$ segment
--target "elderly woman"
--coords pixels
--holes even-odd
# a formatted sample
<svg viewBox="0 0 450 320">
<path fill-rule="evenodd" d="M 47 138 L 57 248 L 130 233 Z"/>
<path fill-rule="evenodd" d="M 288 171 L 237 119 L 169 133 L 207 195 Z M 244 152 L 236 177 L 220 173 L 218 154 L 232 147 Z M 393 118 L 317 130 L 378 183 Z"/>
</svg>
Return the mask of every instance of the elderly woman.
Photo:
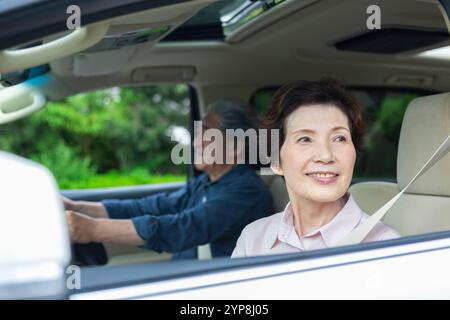
<svg viewBox="0 0 450 320">
<path fill-rule="evenodd" d="M 331 78 L 316 82 L 303 81 L 284 86 L 275 93 L 264 124 L 267 129 L 278 129 L 280 138 L 279 161 L 272 160 L 272 169 L 275 173 L 284 177 L 290 200 L 284 211 L 251 223 L 244 229 L 233 252 L 232 257 L 287 253 L 331 247 L 335 245 L 368 217 L 358 206 L 348 191 L 350 185 L 357 156 L 361 150 L 365 128 L 360 106 L 343 85 Z M 365 242 L 383 240 L 399 237 L 399 232 L 380 222 L 364 240 Z"/>
</svg>

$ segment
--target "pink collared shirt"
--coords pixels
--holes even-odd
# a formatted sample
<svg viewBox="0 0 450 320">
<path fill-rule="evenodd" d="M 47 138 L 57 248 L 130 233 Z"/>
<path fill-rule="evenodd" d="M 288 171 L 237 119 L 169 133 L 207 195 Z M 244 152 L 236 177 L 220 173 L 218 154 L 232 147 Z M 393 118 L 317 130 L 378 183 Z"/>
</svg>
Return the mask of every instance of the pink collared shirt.
<svg viewBox="0 0 450 320">
<path fill-rule="evenodd" d="M 250 256 L 290 253 L 302 251 L 327 248 L 335 245 L 348 234 L 370 216 L 362 211 L 354 200 L 351 194 L 348 193 L 348 199 L 345 205 L 329 223 L 306 235 L 299 237 L 294 227 L 293 212 L 290 202 L 284 211 L 258 220 L 246 226 L 237 241 L 237 244 L 232 254 L 231 258 Z M 379 222 L 371 232 L 366 237 L 363 242 L 378 241 L 402 237 L 397 231 L 383 223 Z"/>
</svg>

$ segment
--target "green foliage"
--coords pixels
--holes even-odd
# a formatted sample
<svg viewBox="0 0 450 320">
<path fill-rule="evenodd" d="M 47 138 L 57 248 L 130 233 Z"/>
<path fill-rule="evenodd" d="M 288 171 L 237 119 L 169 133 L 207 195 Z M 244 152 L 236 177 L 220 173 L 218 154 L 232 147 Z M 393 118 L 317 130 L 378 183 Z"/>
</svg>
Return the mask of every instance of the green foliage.
<svg viewBox="0 0 450 320">
<path fill-rule="evenodd" d="M 170 174 L 160 175 L 150 175 L 145 168 L 137 168 L 129 172 L 111 171 L 105 174 L 99 174 L 90 176 L 84 179 L 78 179 L 74 180 L 64 179 L 58 181 L 60 189 L 76 189 L 95 188 L 112 187 L 158 183 L 186 181 L 186 175 L 174 175 Z"/>
<path fill-rule="evenodd" d="M 62 141 L 58 139 L 53 139 L 55 140 L 53 144 L 49 144 L 49 141 L 38 142 L 38 148 L 41 152 L 38 154 L 31 156 L 31 159 L 42 164 L 51 170 L 57 181 L 70 181 L 85 180 L 96 174 L 96 170 L 94 166 L 92 166 L 89 157 L 82 158 L 79 154 L 78 148 L 70 148 Z"/>
<path fill-rule="evenodd" d="M 379 108 L 376 108 L 369 116 L 373 119 L 366 138 L 366 147 L 358 162 L 355 172 L 357 177 L 396 177 L 397 153 L 401 127 L 405 112 L 411 100 L 419 96 L 417 94 L 409 93 L 398 93 L 394 92 L 384 94 L 381 99 L 373 99 L 380 102 Z M 365 109 L 370 113 L 371 109 Z"/>
<path fill-rule="evenodd" d="M 417 95 L 413 94 L 399 94 L 395 95 L 387 96 L 383 101 L 377 115 L 378 129 L 384 136 L 392 141 L 397 144 L 404 115 L 408 105 Z"/>
<path fill-rule="evenodd" d="M 171 126 L 188 127 L 189 109 L 188 88 L 184 85 L 160 85 L 162 86 L 115 88 L 76 95 L 61 101 L 50 101 L 43 110 L 27 118 L 0 127 L 0 149 L 32 159 L 48 167 L 54 174 L 61 188 L 73 188 L 102 187 L 174 181 L 178 181 L 187 174 L 187 166 L 174 166 L 170 159 L 170 152 L 176 142 L 171 141 L 169 134 Z"/>
<path fill-rule="evenodd" d="M 267 112 L 272 99 L 273 94 L 275 93 L 275 89 L 268 89 L 266 90 L 262 90 L 257 92 L 253 97 L 252 103 L 257 110 L 257 114 L 262 118 Z"/>
</svg>

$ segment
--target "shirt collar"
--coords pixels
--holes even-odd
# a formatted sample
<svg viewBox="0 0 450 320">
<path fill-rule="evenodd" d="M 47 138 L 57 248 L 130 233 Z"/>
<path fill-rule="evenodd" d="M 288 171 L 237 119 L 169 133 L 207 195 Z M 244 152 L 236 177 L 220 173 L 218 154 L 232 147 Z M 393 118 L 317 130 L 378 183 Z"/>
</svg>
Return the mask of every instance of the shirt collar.
<svg viewBox="0 0 450 320">
<path fill-rule="evenodd" d="M 318 230 L 321 234 L 327 247 L 330 247 L 336 244 L 352 231 L 360 222 L 363 215 L 361 210 L 353 198 L 353 196 L 349 193 L 348 199 L 346 203 L 342 209 L 338 213 L 329 223 L 323 226 Z"/>
<path fill-rule="evenodd" d="M 291 212 L 291 204 L 289 201 L 285 208 L 275 223 L 278 225 L 267 229 L 266 237 L 264 239 L 264 247 L 271 250 L 278 240 L 283 241 L 288 238 L 287 237 L 286 233 L 291 231 L 293 227 L 293 219 L 289 224 L 289 217 L 292 217 Z"/>
<path fill-rule="evenodd" d="M 348 199 L 345 205 L 329 223 L 314 231 L 304 236 L 304 238 L 320 233 L 327 247 L 330 247 L 336 244 L 348 234 L 359 224 L 362 217 L 362 212 L 350 193 L 347 193 Z M 280 219 L 278 224 L 278 228 L 274 228 L 272 233 L 268 234 L 267 241 L 265 244 L 267 248 L 272 248 L 276 243 L 278 241 L 286 242 L 292 232 L 295 232 L 293 220 L 293 213 L 291 203 L 289 202 L 280 216 Z"/>
</svg>

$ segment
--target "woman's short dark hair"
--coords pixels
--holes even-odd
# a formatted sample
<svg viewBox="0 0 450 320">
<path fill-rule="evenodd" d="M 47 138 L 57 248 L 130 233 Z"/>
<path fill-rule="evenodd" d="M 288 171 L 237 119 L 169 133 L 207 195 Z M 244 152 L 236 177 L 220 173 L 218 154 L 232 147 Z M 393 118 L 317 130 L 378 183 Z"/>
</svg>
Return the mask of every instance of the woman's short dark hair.
<svg viewBox="0 0 450 320">
<path fill-rule="evenodd" d="M 282 86 L 274 95 L 266 115 L 262 122 L 262 126 L 267 129 L 280 129 L 279 135 L 280 139 L 279 149 L 283 145 L 286 137 L 286 120 L 294 111 L 303 106 L 315 104 L 319 104 L 332 105 L 338 107 L 348 118 L 353 143 L 358 155 L 364 146 L 364 137 L 366 130 L 366 125 L 363 119 L 362 111 L 360 106 L 356 100 L 343 83 L 335 79 L 330 78 L 326 78 L 319 81 L 300 81 Z"/>
</svg>

